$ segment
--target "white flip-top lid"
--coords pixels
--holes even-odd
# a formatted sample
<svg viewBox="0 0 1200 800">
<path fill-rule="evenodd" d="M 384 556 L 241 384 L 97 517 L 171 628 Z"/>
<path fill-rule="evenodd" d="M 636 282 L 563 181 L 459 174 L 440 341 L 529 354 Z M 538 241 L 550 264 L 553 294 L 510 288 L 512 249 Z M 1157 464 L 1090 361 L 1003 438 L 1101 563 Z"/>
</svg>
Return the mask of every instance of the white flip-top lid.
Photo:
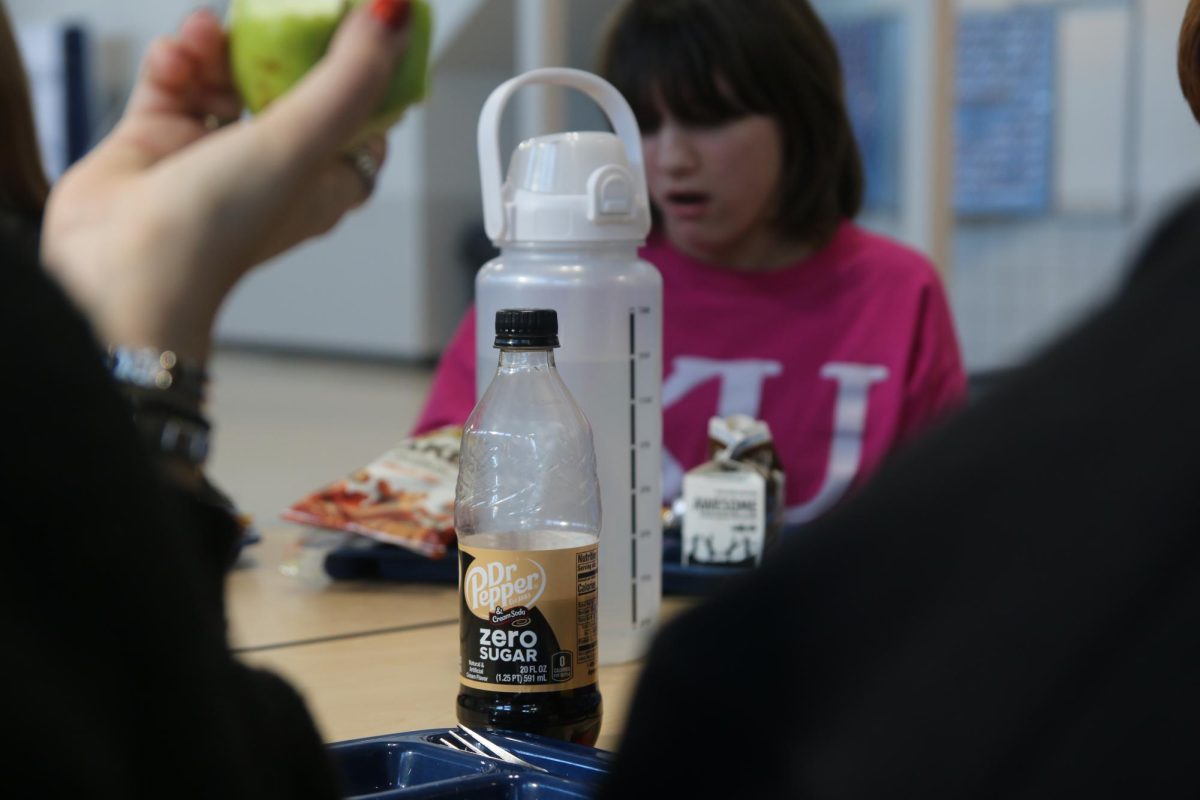
<svg viewBox="0 0 1200 800">
<path fill-rule="evenodd" d="M 484 105 L 477 130 L 485 224 L 488 236 L 499 246 L 512 243 L 643 242 L 650 229 L 650 215 L 640 135 L 632 110 L 617 90 L 601 78 L 580 70 L 561 68 L 531 70 L 506 82 L 494 90 Z M 607 115 L 616 132 L 566 132 L 537 137 L 522 142 L 513 153 L 506 179 L 501 183 L 499 144 L 499 122 L 505 106 L 517 89 L 530 84 L 556 85 L 576 89 L 589 95 Z"/>
</svg>

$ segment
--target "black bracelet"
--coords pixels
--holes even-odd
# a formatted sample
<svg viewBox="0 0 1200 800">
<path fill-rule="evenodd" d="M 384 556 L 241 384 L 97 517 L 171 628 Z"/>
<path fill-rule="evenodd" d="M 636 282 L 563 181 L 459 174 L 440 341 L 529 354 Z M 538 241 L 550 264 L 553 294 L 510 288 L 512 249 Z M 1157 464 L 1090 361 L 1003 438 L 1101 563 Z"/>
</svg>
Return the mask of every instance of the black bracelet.
<svg viewBox="0 0 1200 800">
<path fill-rule="evenodd" d="M 200 466 L 204 464 L 209 453 L 210 441 L 210 427 L 207 421 L 166 413 L 158 413 L 143 409 L 134 411 L 134 420 L 145 441 L 157 452 L 164 457 L 180 459 L 193 466 Z"/>
<path fill-rule="evenodd" d="M 131 407 L 131 411 L 135 416 L 143 414 L 173 415 L 207 425 L 207 419 L 194 397 L 183 393 L 170 390 L 154 390 L 131 384 L 117 382 Z"/>
</svg>

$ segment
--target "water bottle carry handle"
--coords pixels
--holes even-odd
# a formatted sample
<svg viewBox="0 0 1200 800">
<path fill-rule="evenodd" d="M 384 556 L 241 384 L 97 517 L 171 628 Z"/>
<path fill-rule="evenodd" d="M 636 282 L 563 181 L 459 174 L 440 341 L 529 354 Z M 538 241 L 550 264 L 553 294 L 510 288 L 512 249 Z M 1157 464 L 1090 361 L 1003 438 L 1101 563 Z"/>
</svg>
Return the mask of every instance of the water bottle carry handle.
<svg viewBox="0 0 1200 800">
<path fill-rule="evenodd" d="M 610 83 L 591 73 L 573 68 L 539 68 L 512 78 L 495 89 L 484 104 L 478 124 L 477 141 L 480 165 L 485 228 L 489 238 L 495 242 L 505 235 L 507 222 L 503 207 L 501 165 L 499 147 L 499 123 L 508 101 L 519 88 L 533 84 L 555 85 L 576 89 L 586 94 L 604 111 L 624 147 L 638 187 L 645 187 L 645 174 L 639 126 L 628 102 Z"/>
</svg>

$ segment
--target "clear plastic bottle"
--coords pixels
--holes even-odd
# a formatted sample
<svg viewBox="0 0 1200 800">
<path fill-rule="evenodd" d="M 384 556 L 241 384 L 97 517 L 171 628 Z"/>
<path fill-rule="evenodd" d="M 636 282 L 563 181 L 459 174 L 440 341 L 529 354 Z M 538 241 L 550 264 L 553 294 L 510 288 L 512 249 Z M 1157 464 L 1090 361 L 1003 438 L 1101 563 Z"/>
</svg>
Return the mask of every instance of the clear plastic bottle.
<svg viewBox="0 0 1200 800">
<path fill-rule="evenodd" d="M 602 708 L 597 682 L 598 549 L 601 520 L 600 495 L 591 427 L 555 368 L 553 349 L 558 346 L 556 311 L 507 309 L 496 312 L 495 347 L 500 348 L 498 371 L 465 425 L 454 515 L 459 544 L 461 665 L 457 717 L 464 725 L 526 731 L 593 745 L 599 732 Z"/>
</svg>

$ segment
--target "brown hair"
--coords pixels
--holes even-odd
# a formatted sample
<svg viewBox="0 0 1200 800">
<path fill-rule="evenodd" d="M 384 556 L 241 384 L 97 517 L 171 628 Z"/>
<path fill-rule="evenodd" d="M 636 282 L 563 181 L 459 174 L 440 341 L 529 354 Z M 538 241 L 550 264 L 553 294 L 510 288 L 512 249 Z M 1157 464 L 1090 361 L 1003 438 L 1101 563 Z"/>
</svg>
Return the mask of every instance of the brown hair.
<svg viewBox="0 0 1200 800">
<path fill-rule="evenodd" d="M 1177 66 L 1180 83 L 1184 94 L 1196 119 L 1200 122 L 1200 0 L 1192 0 L 1186 9 L 1180 35 Z"/>
<path fill-rule="evenodd" d="M 864 188 L 863 168 L 846 107 L 839 56 L 830 34 L 806 0 L 628 0 L 614 18 L 600 51 L 599 70 L 629 101 L 643 130 L 653 131 L 659 124 L 655 101 L 658 97 L 675 118 L 690 124 L 715 125 L 752 113 L 774 118 L 782 129 L 784 168 L 777 224 L 782 234 L 818 246 L 826 242 L 841 220 L 856 216 L 861 207 Z"/>
<path fill-rule="evenodd" d="M 0 4 L 0 213 L 14 214 L 33 219 L 40 218 L 48 191 L 48 182 L 43 169 L 36 133 L 26 74 L 5 8 Z"/>
</svg>

